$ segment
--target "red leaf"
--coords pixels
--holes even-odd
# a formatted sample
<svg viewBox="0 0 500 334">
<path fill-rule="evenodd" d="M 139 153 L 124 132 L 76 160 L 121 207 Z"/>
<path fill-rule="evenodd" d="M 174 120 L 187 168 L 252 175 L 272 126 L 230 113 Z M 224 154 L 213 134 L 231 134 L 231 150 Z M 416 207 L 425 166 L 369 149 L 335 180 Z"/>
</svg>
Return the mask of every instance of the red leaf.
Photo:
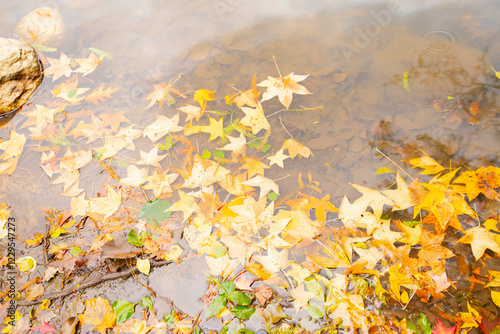
<svg viewBox="0 0 500 334">
<path fill-rule="evenodd" d="M 48 323 L 44 321 L 44 325 L 39 327 L 33 327 L 30 329 L 36 332 L 41 332 L 42 334 L 51 332 L 55 332 L 55 329 L 48 324 Z"/>
<path fill-rule="evenodd" d="M 500 316 L 490 322 L 482 310 L 481 311 L 482 319 L 480 324 L 479 322 L 479 326 L 481 329 L 485 334 L 489 334 L 493 332 L 494 330 L 499 328 L 500 322 Z"/>
<path fill-rule="evenodd" d="M 436 329 L 432 330 L 432 334 L 454 334 L 456 326 L 450 328 L 446 328 L 443 324 L 440 319 L 438 319 Z"/>
</svg>

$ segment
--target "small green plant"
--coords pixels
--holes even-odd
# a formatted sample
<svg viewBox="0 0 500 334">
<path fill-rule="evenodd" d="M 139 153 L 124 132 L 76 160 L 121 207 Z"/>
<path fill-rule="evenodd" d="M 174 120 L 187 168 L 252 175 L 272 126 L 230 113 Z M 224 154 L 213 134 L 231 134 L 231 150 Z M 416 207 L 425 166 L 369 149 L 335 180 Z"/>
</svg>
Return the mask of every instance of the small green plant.
<svg viewBox="0 0 500 334">
<path fill-rule="evenodd" d="M 246 294 L 236 289 L 234 282 L 230 280 L 220 283 L 211 277 L 209 277 L 218 287 L 218 295 L 210 304 L 205 313 L 206 318 L 218 315 L 221 312 L 226 308 L 239 319 L 245 320 L 250 318 L 255 311 L 255 308 L 251 307 L 252 298 Z"/>
</svg>

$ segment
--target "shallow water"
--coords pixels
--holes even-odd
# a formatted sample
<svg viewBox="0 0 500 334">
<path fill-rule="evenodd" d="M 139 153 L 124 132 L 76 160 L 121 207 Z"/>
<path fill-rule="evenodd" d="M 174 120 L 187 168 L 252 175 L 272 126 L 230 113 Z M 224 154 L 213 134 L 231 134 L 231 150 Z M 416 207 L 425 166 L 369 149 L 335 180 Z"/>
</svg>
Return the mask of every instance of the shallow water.
<svg viewBox="0 0 500 334">
<path fill-rule="evenodd" d="M 133 125 L 144 126 L 153 121 L 159 112 L 156 107 L 144 111 L 146 97 L 156 83 L 178 79 L 175 87 L 184 92 L 202 88 L 216 90 L 218 98 L 235 92 L 232 86 L 244 90 L 249 88 L 252 75 L 257 72 L 257 82 L 278 74 L 273 58 L 275 57 L 281 73 L 311 74 L 303 83 L 314 95 L 295 96 L 291 109 L 322 108 L 298 111 L 282 111 L 268 119 L 273 130 L 270 142 L 276 148 L 290 135 L 313 150 L 314 159 L 287 161 L 286 171 L 271 168 L 268 177 L 276 179 L 282 193 L 286 194 L 297 186 L 296 175 L 310 173 L 337 206 L 345 193 L 352 198 L 357 195 L 348 182 L 381 188 L 391 183 L 389 177 L 374 176 L 375 171 L 382 166 L 394 167 L 377 153 L 376 148 L 399 160 L 405 160 L 414 145 L 443 163 L 452 159 L 457 166 L 462 163 L 472 168 L 488 164 L 497 165 L 500 151 L 499 82 L 490 67 L 500 70 L 500 7 L 495 0 L 483 2 L 479 7 L 475 1 L 414 1 L 409 3 L 353 1 L 346 4 L 341 1 L 235 1 L 223 0 L 201 1 L 58 1 L 13 1 L 0 3 L 0 35 L 10 37 L 17 21 L 34 8 L 49 5 L 59 8 L 66 23 L 66 37 L 57 45 L 58 51 L 50 56 L 57 58 L 60 52 L 79 58 L 85 48 L 94 47 L 109 52 L 115 61 L 104 61 L 96 71 L 80 82 L 89 87 L 104 83 L 120 89 L 112 98 L 97 106 L 83 104 L 80 109 L 91 108 L 96 115 L 123 112 Z M 52 183 L 39 167 L 39 153 L 34 151 L 37 144 L 29 142 L 13 176 L 0 175 L 0 200 L 11 206 L 21 229 L 18 237 L 23 240 L 46 227 L 42 208 L 46 206 L 67 210 L 70 198 L 58 196 L 62 187 Z M 95 198 L 104 176 L 94 175 L 97 169 L 86 167 L 79 187 Z M 20 114 L 0 130 L 0 137 L 7 138 L 9 131 L 26 117 Z M 170 118 L 184 102 L 180 97 L 175 105 L 166 107 L 162 113 Z M 283 109 L 275 100 L 265 112 L 269 115 Z M 472 116 L 468 106 L 476 100 L 480 106 L 479 113 Z M 122 152 L 122 159 L 139 158 L 128 151 Z M 149 150 L 146 141 L 139 141 L 136 146 Z M 200 151 L 206 147 L 206 141 L 195 142 Z M 86 143 L 78 142 L 72 151 L 81 149 Z M 214 108 L 225 108 L 221 97 Z M 405 71 L 407 75 L 406 89 L 404 83 Z"/>
</svg>

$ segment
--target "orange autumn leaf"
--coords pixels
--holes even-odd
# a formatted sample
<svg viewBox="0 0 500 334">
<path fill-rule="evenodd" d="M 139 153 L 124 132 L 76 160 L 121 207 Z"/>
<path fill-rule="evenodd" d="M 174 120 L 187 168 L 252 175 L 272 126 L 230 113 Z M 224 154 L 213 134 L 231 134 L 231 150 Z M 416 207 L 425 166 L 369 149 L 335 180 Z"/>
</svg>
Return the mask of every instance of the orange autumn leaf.
<svg viewBox="0 0 500 334">
<path fill-rule="evenodd" d="M 107 98 L 111 98 L 111 94 L 117 91 L 119 89 L 112 87 L 104 88 L 104 85 L 102 85 L 87 95 L 84 100 L 91 103 L 98 105 Z"/>
</svg>

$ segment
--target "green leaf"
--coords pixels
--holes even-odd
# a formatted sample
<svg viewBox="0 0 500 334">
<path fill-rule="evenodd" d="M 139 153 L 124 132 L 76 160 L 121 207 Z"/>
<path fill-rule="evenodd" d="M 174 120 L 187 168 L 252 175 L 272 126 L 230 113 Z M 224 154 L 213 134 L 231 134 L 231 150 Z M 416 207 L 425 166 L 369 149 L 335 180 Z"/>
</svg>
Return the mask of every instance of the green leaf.
<svg viewBox="0 0 500 334">
<path fill-rule="evenodd" d="M 170 134 L 169 133 L 166 137 L 164 146 L 163 144 L 160 144 L 159 146 L 159 150 L 161 151 L 168 150 L 173 146 L 172 142 L 172 138 Z"/>
<path fill-rule="evenodd" d="M 71 255 L 76 256 L 77 256 L 83 253 L 83 252 L 79 247 L 75 245 L 76 246 L 71 247 L 69 250 L 71 254 Z"/>
<path fill-rule="evenodd" d="M 272 191 L 268 193 L 267 196 L 270 201 L 275 201 L 278 197 L 279 195 L 273 191 Z"/>
<path fill-rule="evenodd" d="M 205 149 L 202 152 L 202 158 L 206 159 L 210 159 L 211 157 L 211 152 L 209 150 Z"/>
<path fill-rule="evenodd" d="M 247 306 L 242 306 L 238 305 L 231 309 L 232 313 L 237 317 L 240 319 L 244 320 L 248 320 L 255 312 L 255 308 Z"/>
<path fill-rule="evenodd" d="M 95 53 L 99 56 L 110 59 L 110 60 L 114 60 L 112 56 L 107 52 L 93 47 L 89 47 L 89 50 Z"/>
<path fill-rule="evenodd" d="M 141 301 L 140 304 L 142 308 L 147 309 L 150 311 L 154 310 L 153 309 L 153 303 L 150 297 L 149 296 L 145 296 Z"/>
<path fill-rule="evenodd" d="M 402 224 L 410 227 L 414 227 L 420 224 L 420 222 L 418 221 L 405 221 L 400 223 L 402 223 Z"/>
<path fill-rule="evenodd" d="M 144 245 L 143 238 L 140 237 L 137 233 L 135 229 L 131 229 L 127 236 L 127 241 L 131 244 L 138 247 L 143 247 Z"/>
<path fill-rule="evenodd" d="M 29 44 L 34 47 L 36 49 L 43 52 L 53 52 L 57 51 L 57 48 L 54 48 L 50 47 L 37 43 L 33 43 L 35 42 Z"/>
<path fill-rule="evenodd" d="M 234 291 L 230 293 L 229 293 L 227 297 L 229 300 L 237 304 L 237 305 L 246 306 L 250 305 L 252 299 L 249 297 L 244 293 L 240 291 Z"/>
<path fill-rule="evenodd" d="M 110 306 L 112 306 L 117 317 L 116 324 L 117 325 L 119 325 L 130 318 L 133 314 L 135 310 L 135 304 L 130 303 L 130 302 L 123 300 L 117 300 Z"/>
<path fill-rule="evenodd" d="M 368 247 L 365 243 L 361 242 L 357 242 L 355 245 L 356 247 L 364 249 L 368 249 Z"/>
<path fill-rule="evenodd" d="M 168 211 L 172 203 L 164 200 L 154 199 L 146 203 L 145 203 L 138 214 L 138 218 L 144 219 L 151 224 L 160 222 L 166 220 L 171 215 L 171 211 Z"/>
<path fill-rule="evenodd" d="M 215 151 L 213 155 L 215 157 L 221 159 L 225 159 L 224 152 L 222 151 Z"/>
<path fill-rule="evenodd" d="M 225 293 L 226 292 L 229 294 L 234 291 L 236 290 L 236 289 L 235 285 L 233 281 L 229 280 L 229 281 L 222 282 L 221 285 L 225 290 L 225 292 L 221 287 L 217 288 L 219 289 L 219 294 L 221 295 Z"/>
<path fill-rule="evenodd" d="M 228 246 L 223 245 L 213 248 L 212 253 L 212 254 L 215 258 L 219 258 L 223 256 L 227 253 L 228 249 L 227 247 Z"/>
<path fill-rule="evenodd" d="M 172 326 L 175 322 L 175 313 L 174 311 L 170 311 L 172 312 L 168 314 L 166 313 L 164 316 L 164 320 L 167 326 Z"/>
<path fill-rule="evenodd" d="M 204 334 L 204 332 L 201 328 L 197 327 L 191 332 L 194 334 Z"/>
<path fill-rule="evenodd" d="M 315 319 L 319 319 L 324 317 L 324 315 L 320 307 L 315 303 L 313 304 L 311 304 L 308 309 L 308 312 L 311 317 Z"/>
<path fill-rule="evenodd" d="M 252 148 L 257 149 L 260 147 L 261 141 L 263 139 L 256 139 L 258 140 L 254 140 L 248 143 L 248 146 Z M 261 148 L 261 152 L 265 152 L 264 153 L 270 149 L 271 147 L 271 145 L 270 144 L 266 144 Z"/>
<path fill-rule="evenodd" d="M 223 295 L 216 297 L 210 304 L 205 312 L 205 316 L 208 318 L 218 315 L 221 311 L 225 308 L 227 301 L 226 297 Z"/>
<path fill-rule="evenodd" d="M 432 332 L 431 324 L 429 320 L 425 314 L 421 313 L 417 314 L 419 315 L 414 314 L 409 316 L 408 319 L 407 324 L 407 328 L 413 330 L 417 334 L 431 334 Z"/>
<path fill-rule="evenodd" d="M 242 328 L 238 330 L 237 334 L 253 334 L 255 333 L 247 329 L 243 328 Z"/>
</svg>

